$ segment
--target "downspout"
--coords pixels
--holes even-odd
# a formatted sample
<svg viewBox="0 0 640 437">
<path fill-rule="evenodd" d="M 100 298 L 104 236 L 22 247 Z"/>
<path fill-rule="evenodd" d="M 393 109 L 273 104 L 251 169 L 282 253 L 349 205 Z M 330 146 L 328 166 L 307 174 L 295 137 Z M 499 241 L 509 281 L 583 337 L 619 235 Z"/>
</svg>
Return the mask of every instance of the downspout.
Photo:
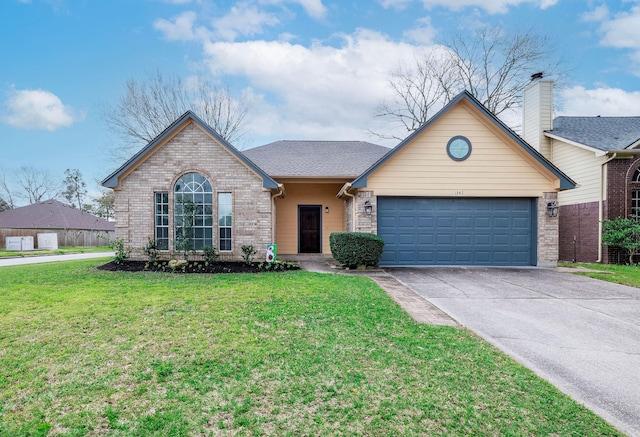
<svg viewBox="0 0 640 437">
<path fill-rule="evenodd" d="M 604 212 L 604 208 L 605 186 L 604 182 L 605 174 L 605 165 L 617 157 L 617 153 L 613 153 L 613 155 L 608 159 L 601 164 L 601 170 L 600 179 L 601 187 L 600 191 L 599 208 L 598 233 L 598 256 L 597 263 L 602 263 L 602 223 Z"/>
<path fill-rule="evenodd" d="M 355 195 L 349 193 L 348 190 L 352 188 L 352 187 L 351 183 L 346 183 L 343 192 L 343 194 L 347 196 L 352 198 L 352 223 L 353 227 L 352 231 L 355 232 L 356 230 L 356 200 Z"/>
<path fill-rule="evenodd" d="M 275 198 L 278 197 L 284 198 L 285 194 L 284 185 L 282 184 L 278 184 L 278 192 L 272 195 L 271 198 L 272 213 L 271 218 L 271 243 L 276 243 L 276 217 L 275 210 L 276 212 Z"/>
</svg>

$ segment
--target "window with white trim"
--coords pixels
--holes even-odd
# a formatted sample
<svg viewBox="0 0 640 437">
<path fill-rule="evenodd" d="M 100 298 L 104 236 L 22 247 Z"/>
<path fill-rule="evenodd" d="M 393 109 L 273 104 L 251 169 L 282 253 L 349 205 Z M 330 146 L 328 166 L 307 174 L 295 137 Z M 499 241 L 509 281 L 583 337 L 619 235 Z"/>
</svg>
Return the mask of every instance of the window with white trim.
<svg viewBox="0 0 640 437">
<path fill-rule="evenodd" d="M 205 247 L 213 247 L 213 196 L 212 187 L 207 178 L 198 173 L 187 173 L 179 178 L 174 187 L 174 218 L 176 251 L 201 250 Z"/>
<path fill-rule="evenodd" d="M 632 203 L 631 208 L 631 212 L 633 215 L 640 216 L 640 190 L 632 190 L 632 197 L 631 201 Z"/>
<path fill-rule="evenodd" d="M 169 240 L 169 208 L 168 199 L 169 195 L 168 192 L 155 192 L 155 238 L 158 250 L 168 250 Z"/>
<path fill-rule="evenodd" d="M 232 193 L 224 193 L 220 192 L 217 197 L 218 203 L 218 251 L 232 251 Z"/>
</svg>

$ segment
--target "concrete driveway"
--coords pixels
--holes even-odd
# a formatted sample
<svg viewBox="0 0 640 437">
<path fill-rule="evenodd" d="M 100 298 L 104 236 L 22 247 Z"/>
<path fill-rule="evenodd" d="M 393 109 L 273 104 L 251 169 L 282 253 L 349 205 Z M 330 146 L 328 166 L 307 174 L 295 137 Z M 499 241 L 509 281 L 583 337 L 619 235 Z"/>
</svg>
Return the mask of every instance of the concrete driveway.
<svg viewBox="0 0 640 437">
<path fill-rule="evenodd" d="M 488 268 L 428 268 L 394 268 L 385 270 L 398 280 L 447 313 L 459 322 L 502 350 L 608 421 L 627 435 L 640 436 L 640 289 L 610 283 L 548 269 Z"/>
</svg>

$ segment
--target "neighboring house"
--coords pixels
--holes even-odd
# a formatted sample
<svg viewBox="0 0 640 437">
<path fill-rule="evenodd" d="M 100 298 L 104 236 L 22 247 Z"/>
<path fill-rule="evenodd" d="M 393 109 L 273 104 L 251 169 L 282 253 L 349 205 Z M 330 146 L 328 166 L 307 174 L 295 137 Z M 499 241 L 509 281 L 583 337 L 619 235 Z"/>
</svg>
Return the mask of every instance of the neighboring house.
<svg viewBox="0 0 640 437">
<path fill-rule="evenodd" d="M 37 247 L 37 233 L 57 233 L 59 246 L 104 246 L 113 241 L 115 232 L 115 224 L 53 199 L 26 206 L 0 212 L 0 247 L 4 248 L 6 244 L 6 237 L 21 236 L 32 236 Z"/>
<path fill-rule="evenodd" d="M 640 208 L 640 117 L 561 116 L 553 119 L 553 83 L 549 80 L 536 80 L 524 92 L 524 121 L 523 125 L 524 139 L 561 169 L 577 183 L 576 189 L 559 193 L 559 259 L 569 261 L 614 263 L 625 262 L 627 258 L 617 248 L 602 246 L 602 220 L 629 216 Z"/>
<path fill-rule="evenodd" d="M 252 244 L 263 258 L 268 243 L 277 243 L 279 256 L 307 253 L 330 254 L 328 235 L 335 231 L 377 232 L 385 241 L 382 265 L 554 265 L 557 261 L 558 219 L 547 214 L 559 191 L 574 188 L 575 183 L 509 129 L 467 92 L 463 92 L 418 130 L 392 150 L 364 142 L 326 141 L 279 141 L 241 153 L 189 111 L 102 182 L 115 191 L 116 238 L 123 238 L 135 257 L 143 257 L 142 249 L 150 238 L 156 239 L 162 249 L 172 253 L 188 225 L 196 249 L 214 245 L 226 259 L 240 259 L 242 245 Z"/>
</svg>

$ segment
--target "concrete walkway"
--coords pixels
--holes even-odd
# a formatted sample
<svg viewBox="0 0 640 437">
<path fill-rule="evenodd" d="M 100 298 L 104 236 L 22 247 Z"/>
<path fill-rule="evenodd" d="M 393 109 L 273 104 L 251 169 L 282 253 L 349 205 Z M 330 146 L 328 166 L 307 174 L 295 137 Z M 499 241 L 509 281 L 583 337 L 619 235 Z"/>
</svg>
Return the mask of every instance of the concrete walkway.
<svg viewBox="0 0 640 437">
<path fill-rule="evenodd" d="M 93 252 L 89 253 L 66 254 L 62 255 L 43 255 L 41 256 L 37 255 L 25 257 L 7 258 L 0 258 L 0 267 L 44 263 L 78 260 L 100 258 L 113 258 L 116 254 L 113 252 Z"/>
</svg>

